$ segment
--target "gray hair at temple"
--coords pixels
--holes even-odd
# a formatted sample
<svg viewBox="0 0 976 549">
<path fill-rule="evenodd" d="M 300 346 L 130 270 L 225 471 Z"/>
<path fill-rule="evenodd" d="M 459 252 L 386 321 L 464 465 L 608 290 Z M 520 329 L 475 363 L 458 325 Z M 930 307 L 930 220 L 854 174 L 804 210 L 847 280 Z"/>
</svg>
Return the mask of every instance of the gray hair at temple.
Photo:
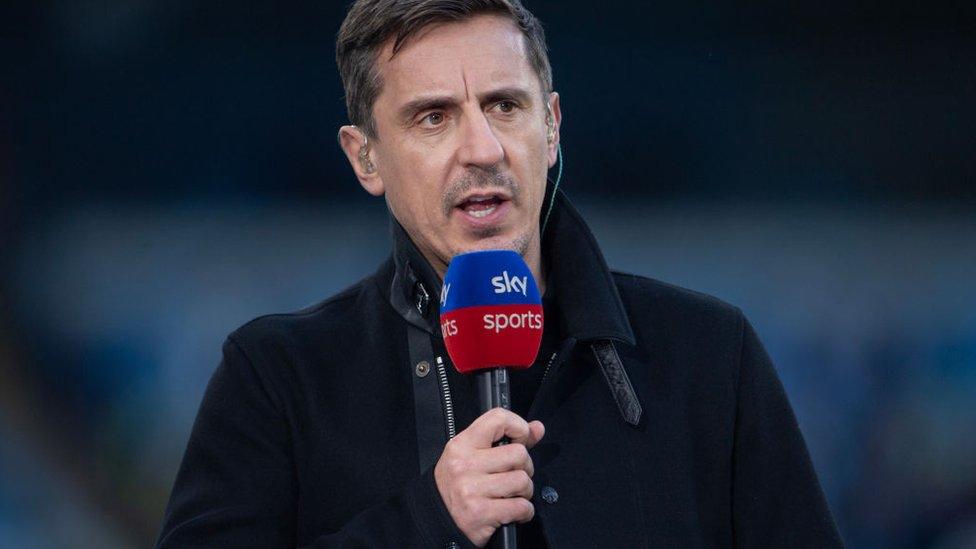
<svg viewBox="0 0 976 549">
<path fill-rule="evenodd" d="M 376 68 L 375 60 L 379 50 L 390 38 L 394 38 L 393 55 L 397 53 L 408 40 L 430 24 L 465 20 L 478 14 L 493 13 L 509 17 L 522 31 L 529 61 L 539 77 L 543 94 L 552 92 L 552 75 L 543 28 L 538 19 L 521 4 L 520 0 L 357 0 L 351 7 L 339 30 L 336 45 L 336 59 L 345 92 L 345 98 L 349 119 L 371 138 L 377 139 L 376 129 L 372 114 L 373 105 L 382 88 L 382 80 Z"/>
</svg>

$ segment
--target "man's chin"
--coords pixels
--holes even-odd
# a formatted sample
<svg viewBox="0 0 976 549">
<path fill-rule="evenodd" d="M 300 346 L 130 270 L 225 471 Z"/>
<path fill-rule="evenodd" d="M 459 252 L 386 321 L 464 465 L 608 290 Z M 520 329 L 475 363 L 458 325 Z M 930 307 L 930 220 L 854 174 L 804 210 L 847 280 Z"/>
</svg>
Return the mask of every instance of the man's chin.
<svg viewBox="0 0 976 549">
<path fill-rule="evenodd" d="M 513 235 L 501 233 L 501 231 L 486 231 L 482 234 L 477 235 L 473 241 L 467 242 L 458 248 L 455 255 L 468 252 L 488 250 L 512 250 L 524 256 L 528 247 L 529 238 L 525 235 Z"/>
</svg>

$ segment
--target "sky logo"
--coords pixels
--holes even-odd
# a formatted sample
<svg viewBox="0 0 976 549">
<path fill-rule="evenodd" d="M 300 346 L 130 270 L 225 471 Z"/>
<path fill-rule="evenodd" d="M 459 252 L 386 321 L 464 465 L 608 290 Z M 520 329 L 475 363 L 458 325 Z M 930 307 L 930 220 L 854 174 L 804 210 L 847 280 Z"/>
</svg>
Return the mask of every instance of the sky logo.
<svg viewBox="0 0 976 549">
<path fill-rule="evenodd" d="M 506 269 L 500 276 L 491 277 L 491 283 L 494 288 L 494 293 L 498 294 L 507 293 L 519 293 L 527 297 L 528 283 L 528 276 L 517 277 L 519 276 L 510 277 Z"/>
<path fill-rule="evenodd" d="M 450 283 L 447 283 L 442 286 L 440 297 L 440 305 L 442 308 L 445 306 L 450 291 L 451 285 Z"/>
</svg>

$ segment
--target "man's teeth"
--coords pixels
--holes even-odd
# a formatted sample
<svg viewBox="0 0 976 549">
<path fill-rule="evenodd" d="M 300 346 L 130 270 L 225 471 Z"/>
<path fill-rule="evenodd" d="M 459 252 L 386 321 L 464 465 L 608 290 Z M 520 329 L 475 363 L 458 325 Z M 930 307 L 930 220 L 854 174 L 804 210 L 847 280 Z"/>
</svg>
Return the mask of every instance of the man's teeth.
<svg viewBox="0 0 976 549">
<path fill-rule="evenodd" d="M 482 218 L 488 215 L 494 211 L 496 207 L 492 206 L 486 209 L 474 210 L 470 209 L 466 210 L 468 214 L 476 218 Z"/>
<path fill-rule="evenodd" d="M 475 218 L 483 218 L 491 214 L 501 202 L 497 196 L 486 196 L 482 197 L 470 197 L 462 207 L 467 214 Z"/>
</svg>

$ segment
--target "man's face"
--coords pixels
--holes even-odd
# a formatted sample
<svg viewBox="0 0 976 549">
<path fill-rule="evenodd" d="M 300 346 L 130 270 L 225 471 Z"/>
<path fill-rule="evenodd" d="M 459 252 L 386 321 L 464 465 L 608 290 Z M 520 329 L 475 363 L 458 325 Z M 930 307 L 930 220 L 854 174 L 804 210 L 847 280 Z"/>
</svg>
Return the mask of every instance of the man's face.
<svg viewBox="0 0 976 549">
<path fill-rule="evenodd" d="M 426 258 L 442 276 L 454 254 L 483 249 L 512 249 L 522 254 L 539 277 L 540 240 L 538 226 L 548 168 L 554 163 L 558 135 L 549 143 L 546 100 L 552 104 L 554 126 L 560 122 L 558 95 L 544 96 L 539 80 L 526 55 L 522 33 L 508 18 L 485 14 L 462 22 L 438 24 L 423 30 L 391 58 L 392 41 L 381 50 L 376 61 L 384 84 L 373 110 L 378 137 L 370 146 L 370 159 L 376 167 L 374 174 L 356 172 L 364 186 L 373 194 L 385 194 L 390 209 Z"/>
</svg>

